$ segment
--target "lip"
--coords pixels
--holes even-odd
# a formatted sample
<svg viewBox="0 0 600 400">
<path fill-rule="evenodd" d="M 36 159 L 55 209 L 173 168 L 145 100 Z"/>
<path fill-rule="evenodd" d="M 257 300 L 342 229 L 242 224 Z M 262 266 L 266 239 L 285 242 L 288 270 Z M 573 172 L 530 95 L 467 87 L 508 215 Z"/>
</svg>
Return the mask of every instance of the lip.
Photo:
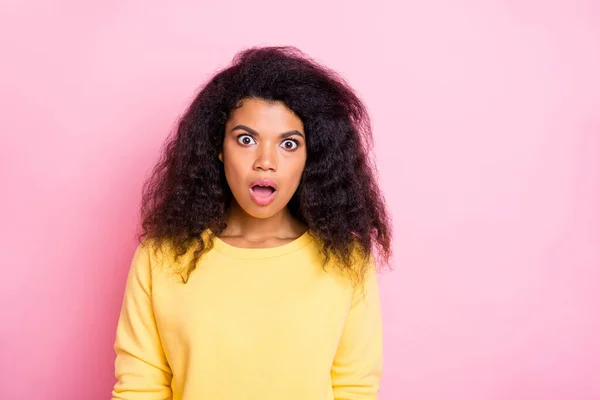
<svg viewBox="0 0 600 400">
<path fill-rule="evenodd" d="M 273 180 L 267 179 L 257 179 L 253 181 L 252 181 L 250 185 L 250 189 L 251 188 L 257 185 L 266 186 L 270 186 L 274 188 L 276 192 L 278 190 L 278 186 Z"/>
<path fill-rule="evenodd" d="M 251 182 L 249 188 L 250 196 L 254 202 L 261 206 L 265 206 L 273 202 L 276 196 L 278 190 L 278 186 L 274 181 L 267 179 L 258 179 Z M 259 196 L 254 192 L 253 187 L 257 185 L 269 186 L 275 189 L 270 195 L 265 197 Z"/>
</svg>

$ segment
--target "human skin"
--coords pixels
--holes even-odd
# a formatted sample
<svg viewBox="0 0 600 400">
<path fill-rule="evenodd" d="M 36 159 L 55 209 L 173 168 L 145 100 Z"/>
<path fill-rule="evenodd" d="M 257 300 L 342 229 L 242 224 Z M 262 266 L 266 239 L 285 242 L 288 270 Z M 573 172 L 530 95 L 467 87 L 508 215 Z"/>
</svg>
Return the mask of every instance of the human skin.
<svg viewBox="0 0 600 400">
<path fill-rule="evenodd" d="M 270 247 L 280 245 L 296 238 L 306 230 L 305 226 L 291 216 L 287 205 L 299 186 L 307 156 L 304 127 L 300 118 L 282 102 L 275 102 L 252 98 L 242 100 L 241 107 L 233 109 L 225 126 L 223 148 L 219 156 L 224 165 L 226 180 L 235 199 L 228 211 L 227 228 L 220 237 L 231 244 L 243 247 Z M 270 204 L 260 204 L 252 194 L 252 183 L 258 179 L 270 179 L 277 189 Z"/>
</svg>

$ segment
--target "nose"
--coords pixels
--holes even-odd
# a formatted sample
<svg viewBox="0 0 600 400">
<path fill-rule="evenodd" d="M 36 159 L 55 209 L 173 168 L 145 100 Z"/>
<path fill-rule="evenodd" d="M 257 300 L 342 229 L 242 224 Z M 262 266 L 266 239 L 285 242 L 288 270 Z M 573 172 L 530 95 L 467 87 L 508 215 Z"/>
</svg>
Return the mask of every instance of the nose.
<svg viewBox="0 0 600 400">
<path fill-rule="evenodd" d="M 253 165 L 254 169 L 258 170 L 269 171 L 267 170 L 276 171 L 277 169 L 277 151 L 270 146 L 259 146 L 256 159 Z"/>
</svg>

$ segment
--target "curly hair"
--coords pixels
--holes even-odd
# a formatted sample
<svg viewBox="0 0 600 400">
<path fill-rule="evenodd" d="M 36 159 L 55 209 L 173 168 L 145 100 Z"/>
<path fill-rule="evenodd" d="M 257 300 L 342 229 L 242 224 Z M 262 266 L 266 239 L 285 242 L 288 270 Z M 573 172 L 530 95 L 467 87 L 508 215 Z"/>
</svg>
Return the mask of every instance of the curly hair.
<svg viewBox="0 0 600 400">
<path fill-rule="evenodd" d="M 391 225 L 385 203 L 376 181 L 376 167 L 370 156 L 373 144 L 370 120 L 365 106 L 349 86 L 336 72 L 319 64 L 294 47 L 259 47 L 244 50 L 235 56 L 231 65 L 214 75 L 198 93 L 178 122 L 177 127 L 166 141 L 160 158 L 143 188 L 141 208 L 142 231 L 138 237 L 140 243 L 149 238 L 159 247 L 166 242 L 175 250 L 176 259 L 194 249 L 193 256 L 185 268 L 184 283 L 195 268 L 200 257 L 213 246 L 214 237 L 223 232 L 226 226 L 226 211 L 234 198 L 226 182 L 223 164 L 217 159 L 223 144 L 226 123 L 230 113 L 243 99 L 252 98 L 281 102 L 294 112 L 303 122 L 306 134 L 307 159 L 298 189 L 287 205 L 293 216 L 307 225 L 309 230 L 319 241 L 325 265 L 332 257 L 340 261 L 339 266 L 361 280 L 367 269 L 366 262 L 357 267 L 353 257 L 356 251 L 365 256 L 375 254 L 388 265 L 391 254 Z M 206 228 L 213 232 L 207 243 L 200 239 Z"/>
</svg>

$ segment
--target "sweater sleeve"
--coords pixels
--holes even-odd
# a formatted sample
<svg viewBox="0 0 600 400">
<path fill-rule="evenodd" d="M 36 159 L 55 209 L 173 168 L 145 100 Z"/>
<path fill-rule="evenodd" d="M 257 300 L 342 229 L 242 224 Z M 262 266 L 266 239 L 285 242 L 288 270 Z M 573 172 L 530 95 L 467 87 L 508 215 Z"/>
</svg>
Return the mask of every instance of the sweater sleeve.
<svg viewBox="0 0 600 400">
<path fill-rule="evenodd" d="M 364 282 L 364 290 L 358 288 L 354 295 L 351 306 L 332 366 L 331 373 L 332 384 L 335 400 L 377 400 L 383 365 L 383 343 L 381 309 L 377 272 L 372 261 Z"/>
<path fill-rule="evenodd" d="M 116 353 L 115 366 L 115 376 L 117 380 L 112 392 L 112 400 L 158 400 L 170 399 L 172 395 L 170 384 L 172 374 L 164 353 L 157 328 L 152 305 L 152 284 L 151 265 L 147 248 L 142 243 L 135 251 L 131 264 L 127 280 L 120 316 L 118 322 L 114 347 Z"/>
</svg>

